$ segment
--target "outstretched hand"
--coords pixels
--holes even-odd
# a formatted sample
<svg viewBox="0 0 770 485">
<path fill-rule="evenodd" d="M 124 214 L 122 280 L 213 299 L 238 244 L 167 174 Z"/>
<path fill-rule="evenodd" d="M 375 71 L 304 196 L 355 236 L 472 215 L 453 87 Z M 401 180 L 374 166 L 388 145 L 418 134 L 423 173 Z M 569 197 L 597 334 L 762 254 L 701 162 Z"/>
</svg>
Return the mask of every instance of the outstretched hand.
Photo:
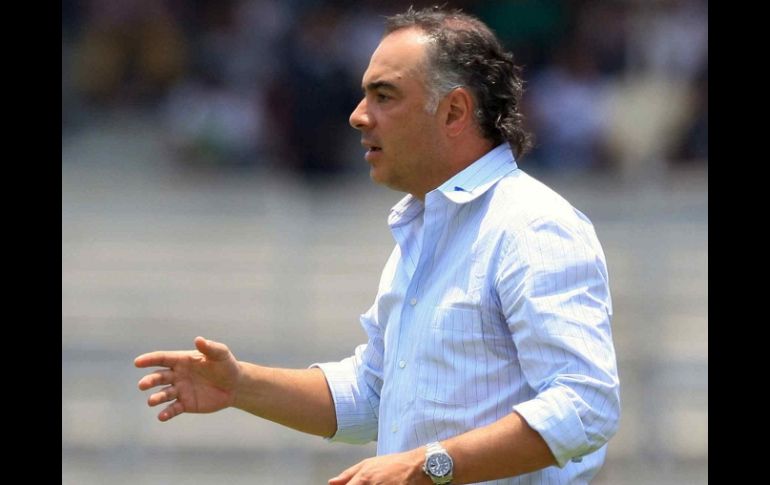
<svg viewBox="0 0 770 485">
<path fill-rule="evenodd" d="M 164 367 L 143 377 L 138 384 L 139 390 L 147 390 L 157 386 L 167 386 L 149 396 L 148 406 L 156 406 L 163 403 L 172 402 L 158 414 L 159 421 L 166 421 L 183 413 L 211 413 L 234 405 L 236 387 L 240 374 L 240 366 L 238 362 L 225 344 L 205 339 L 199 336 L 194 341 L 197 351 L 157 351 L 138 356 L 133 363 L 139 368 L 154 367 Z"/>
</svg>

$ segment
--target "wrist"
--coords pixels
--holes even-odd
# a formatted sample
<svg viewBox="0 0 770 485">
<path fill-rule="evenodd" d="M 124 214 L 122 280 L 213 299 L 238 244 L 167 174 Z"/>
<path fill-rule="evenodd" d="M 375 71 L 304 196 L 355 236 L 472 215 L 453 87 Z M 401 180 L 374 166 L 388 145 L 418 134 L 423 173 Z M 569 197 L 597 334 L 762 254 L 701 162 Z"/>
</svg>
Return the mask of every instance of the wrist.
<svg viewBox="0 0 770 485">
<path fill-rule="evenodd" d="M 237 371 L 235 382 L 231 392 L 230 401 L 230 407 L 241 409 L 241 405 L 240 401 L 242 394 L 242 390 L 246 385 L 245 381 L 246 377 L 244 370 L 244 363 L 240 361 L 236 361 Z"/>
<path fill-rule="evenodd" d="M 255 364 L 243 361 L 236 361 L 237 368 L 237 372 L 234 385 L 232 391 L 230 406 L 234 408 L 249 411 L 253 407 L 255 400 L 259 398 L 254 394 L 263 388 L 260 381 L 265 379 L 260 372 L 264 369 Z"/>
<path fill-rule="evenodd" d="M 421 446 L 408 452 L 409 456 L 408 460 L 411 465 L 413 481 L 409 483 L 413 483 L 419 485 L 432 485 L 432 481 L 424 471 L 424 467 L 426 458 L 425 451 L 425 447 Z"/>
</svg>

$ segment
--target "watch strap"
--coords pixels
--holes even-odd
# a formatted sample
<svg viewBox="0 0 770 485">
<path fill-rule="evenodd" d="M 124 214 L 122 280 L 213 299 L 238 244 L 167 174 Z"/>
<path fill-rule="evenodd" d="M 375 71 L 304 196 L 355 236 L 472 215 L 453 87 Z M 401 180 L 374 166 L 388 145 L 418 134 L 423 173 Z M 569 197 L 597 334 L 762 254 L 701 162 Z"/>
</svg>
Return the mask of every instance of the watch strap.
<svg viewBox="0 0 770 485">
<path fill-rule="evenodd" d="M 437 442 L 433 442 L 426 445 L 426 457 L 434 453 L 438 452 L 442 452 L 446 453 L 446 450 L 439 442 L 435 441 Z"/>
</svg>

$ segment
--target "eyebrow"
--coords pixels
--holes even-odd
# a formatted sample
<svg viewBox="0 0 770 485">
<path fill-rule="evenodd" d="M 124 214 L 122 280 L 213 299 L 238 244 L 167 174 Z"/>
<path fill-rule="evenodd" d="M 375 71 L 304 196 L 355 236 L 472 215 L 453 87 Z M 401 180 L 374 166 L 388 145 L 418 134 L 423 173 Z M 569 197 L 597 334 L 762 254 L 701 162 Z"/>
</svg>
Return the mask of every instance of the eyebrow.
<svg viewBox="0 0 770 485">
<path fill-rule="evenodd" d="M 362 90 L 364 93 L 374 91 L 378 89 L 383 88 L 388 89 L 395 92 L 400 92 L 397 86 L 390 82 L 386 81 L 376 81 L 368 83 L 364 86 L 362 86 Z"/>
</svg>

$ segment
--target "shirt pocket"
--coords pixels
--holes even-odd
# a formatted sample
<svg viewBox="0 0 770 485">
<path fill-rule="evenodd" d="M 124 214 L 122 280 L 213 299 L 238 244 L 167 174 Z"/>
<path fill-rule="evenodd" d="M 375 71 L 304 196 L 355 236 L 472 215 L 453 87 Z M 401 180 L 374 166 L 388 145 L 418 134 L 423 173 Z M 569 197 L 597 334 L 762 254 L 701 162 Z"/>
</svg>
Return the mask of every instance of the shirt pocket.
<svg viewBox="0 0 770 485">
<path fill-rule="evenodd" d="M 483 396 L 481 385 L 486 378 L 485 371 L 486 358 L 484 351 L 484 338 L 481 313 L 478 309 L 470 308 L 437 307 L 430 322 L 426 327 L 419 347 L 417 385 L 416 395 L 426 400 L 450 404 L 468 405 L 478 402 Z"/>
</svg>

